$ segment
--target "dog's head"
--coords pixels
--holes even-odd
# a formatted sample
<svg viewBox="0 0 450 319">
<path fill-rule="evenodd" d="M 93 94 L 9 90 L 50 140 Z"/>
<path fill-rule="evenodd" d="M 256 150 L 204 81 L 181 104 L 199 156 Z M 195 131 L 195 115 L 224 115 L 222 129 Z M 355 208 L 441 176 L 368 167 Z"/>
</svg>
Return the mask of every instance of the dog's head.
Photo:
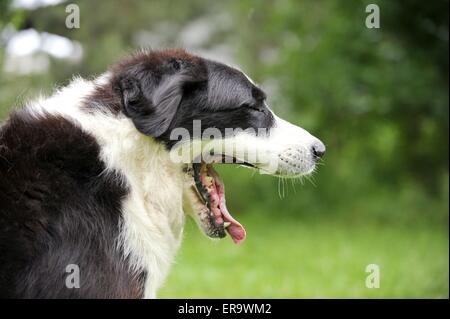
<svg viewBox="0 0 450 319">
<path fill-rule="evenodd" d="M 245 238 L 245 229 L 229 213 L 225 204 L 224 186 L 212 165 L 216 163 L 239 164 L 257 169 L 261 172 L 286 177 L 299 177 L 313 172 L 317 162 L 325 152 L 324 144 L 305 130 L 277 117 L 267 104 L 266 95 L 263 90 L 239 70 L 223 64 L 191 55 L 182 50 L 166 50 L 140 53 L 122 62 L 115 68 L 113 81 L 116 92 L 120 95 L 123 113 L 132 120 L 136 128 L 141 132 L 164 144 L 171 153 L 171 158 L 174 162 L 183 163 L 188 177 L 186 192 L 194 208 L 193 217 L 209 237 L 224 237 L 226 230 L 237 244 Z"/>
</svg>

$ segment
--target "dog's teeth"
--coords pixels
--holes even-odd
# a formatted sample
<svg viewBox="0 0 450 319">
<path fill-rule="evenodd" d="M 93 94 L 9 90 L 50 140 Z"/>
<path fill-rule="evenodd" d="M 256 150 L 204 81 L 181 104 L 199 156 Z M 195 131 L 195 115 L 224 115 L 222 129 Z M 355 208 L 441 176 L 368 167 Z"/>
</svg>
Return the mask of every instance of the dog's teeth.
<svg viewBox="0 0 450 319">
<path fill-rule="evenodd" d="M 231 222 L 224 222 L 224 228 L 226 228 L 230 226 L 231 224 Z"/>
</svg>

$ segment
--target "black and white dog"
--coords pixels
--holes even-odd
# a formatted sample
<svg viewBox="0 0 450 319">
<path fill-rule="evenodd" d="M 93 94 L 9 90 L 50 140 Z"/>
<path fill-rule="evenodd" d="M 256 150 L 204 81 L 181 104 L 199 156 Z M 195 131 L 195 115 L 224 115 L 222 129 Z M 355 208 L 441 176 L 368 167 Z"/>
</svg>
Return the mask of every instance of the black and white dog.
<svg viewBox="0 0 450 319">
<path fill-rule="evenodd" d="M 41 98 L 14 112 L 0 129 L 0 297 L 19 298 L 153 298 L 167 274 L 181 241 L 184 222 L 183 201 L 190 201 L 193 208 L 192 214 L 207 236 L 221 238 L 227 233 L 237 244 L 245 239 L 245 230 L 226 209 L 223 185 L 211 163 L 222 161 L 245 165 L 273 175 L 294 177 L 312 173 L 317 160 L 326 152 L 324 145 L 306 131 L 275 116 L 267 106 L 265 93 L 242 72 L 234 68 L 189 54 L 183 50 L 172 50 L 140 52 L 120 62 L 103 75 L 91 81 L 78 78 L 48 98 Z M 80 288 L 67 288 L 66 282 L 68 264 L 79 266 Z M 208 149 L 209 162 L 202 158 L 206 141 L 212 143 L 214 150 Z M 251 147 L 258 156 L 241 156 L 240 150 L 248 151 Z M 188 150 L 188 160 L 182 160 L 178 150 Z M 206 131 L 211 128 L 222 137 L 212 136 Z M 222 147 L 225 142 L 233 147 Z M 186 133 L 189 138 L 179 138 Z"/>
</svg>

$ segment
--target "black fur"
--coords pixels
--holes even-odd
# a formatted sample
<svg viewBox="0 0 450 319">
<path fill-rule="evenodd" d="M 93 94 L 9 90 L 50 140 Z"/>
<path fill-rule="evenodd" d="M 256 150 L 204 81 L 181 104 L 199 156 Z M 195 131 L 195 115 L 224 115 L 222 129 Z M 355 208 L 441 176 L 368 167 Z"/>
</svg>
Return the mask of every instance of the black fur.
<svg viewBox="0 0 450 319">
<path fill-rule="evenodd" d="M 110 174 L 102 174 L 105 168 L 99 159 L 99 147 L 95 140 L 64 118 L 48 115 L 38 120 L 31 117 L 23 110 L 14 114 L 1 130 L 0 145 L 0 298 L 23 298 L 134 298 L 141 297 L 144 274 L 129 274 L 126 262 L 114 245 L 119 232 L 119 224 L 121 217 L 121 201 L 128 191 Z M 81 284 L 79 289 L 69 289 L 64 285 L 68 274 L 65 267 L 69 264 L 77 264 L 81 271 Z"/>
</svg>

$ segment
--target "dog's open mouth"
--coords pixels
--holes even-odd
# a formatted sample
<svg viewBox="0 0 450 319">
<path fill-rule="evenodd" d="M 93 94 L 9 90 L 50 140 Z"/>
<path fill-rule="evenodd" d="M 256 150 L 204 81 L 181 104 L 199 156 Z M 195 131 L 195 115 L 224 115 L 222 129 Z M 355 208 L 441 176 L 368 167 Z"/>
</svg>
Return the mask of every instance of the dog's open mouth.
<svg viewBox="0 0 450 319">
<path fill-rule="evenodd" d="M 224 185 L 219 176 L 212 166 L 212 164 L 207 164 L 202 162 L 193 164 L 190 173 L 192 180 L 189 186 L 190 195 L 194 210 L 194 218 L 203 230 L 209 237 L 216 238 L 221 238 L 225 237 L 227 232 L 236 244 L 240 243 L 245 239 L 246 235 L 244 227 L 235 219 L 230 214 L 226 206 L 225 192 Z"/>
</svg>

